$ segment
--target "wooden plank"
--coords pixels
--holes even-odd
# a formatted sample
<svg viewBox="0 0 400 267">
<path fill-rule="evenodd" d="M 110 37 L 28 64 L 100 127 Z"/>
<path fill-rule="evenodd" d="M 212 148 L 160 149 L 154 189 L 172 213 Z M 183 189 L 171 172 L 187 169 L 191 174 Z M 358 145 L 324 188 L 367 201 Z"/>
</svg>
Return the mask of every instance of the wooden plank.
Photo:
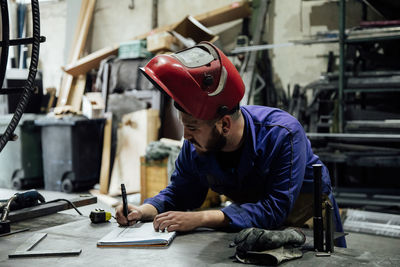
<svg viewBox="0 0 400 267">
<path fill-rule="evenodd" d="M 80 12 L 79 10 L 78 20 L 76 24 L 76 28 L 74 34 L 74 38 L 72 44 L 72 48 L 69 54 L 68 62 L 70 62 L 74 61 L 73 57 L 75 48 L 77 47 L 80 33 L 80 29 L 85 17 L 88 6 L 89 1 L 82 0 L 81 3 Z"/>
<path fill-rule="evenodd" d="M 111 207 L 115 207 L 119 205 L 121 202 L 121 201 L 115 198 L 105 194 L 100 193 L 100 191 L 96 189 L 92 189 L 88 191 L 91 192 L 89 193 L 97 197 L 99 201 Z"/>
<path fill-rule="evenodd" d="M 75 76 L 86 73 L 92 69 L 97 68 L 102 60 L 112 55 L 117 55 L 118 53 L 119 45 L 115 45 L 117 46 L 107 47 L 103 48 L 92 53 L 78 60 L 74 63 L 69 64 L 64 67 L 63 70 L 68 74 Z"/>
<path fill-rule="evenodd" d="M 70 88 L 68 97 L 66 105 L 69 105 L 73 107 L 73 109 L 78 111 L 81 110 L 82 100 L 86 85 L 86 75 L 79 75 L 78 77 L 74 77 L 73 82 Z"/>
<path fill-rule="evenodd" d="M 239 1 L 218 9 L 195 16 L 193 17 L 207 27 L 213 26 L 245 17 L 249 16 L 251 12 L 248 1 Z M 75 76 L 86 73 L 92 69 L 99 67 L 101 60 L 102 60 L 111 55 L 118 55 L 119 44 L 111 47 L 107 47 L 90 54 L 87 56 L 80 59 L 73 63 L 67 65 L 63 70 L 67 73 Z M 164 26 L 163 26 L 132 38 L 132 40 L 144 39 L 149 35 L 164 31 L 172 30 L 179 22 Z"/>
<path fill-rule="evenodd" d="M 40 205 L 22 209 L 9 212 L 8 220 L 11 222 L 15 222 L 38 217 L 55 213 L 61 211 L 73 208 L 70 204 L 65 201 L 60 200 L 59 202 L 47 203 Z M 83 196 L 76 198 L 68 200 L 73 203 L 77 207 L 88 205 L 92 204 L 97 203 L 97 197 L 93 196 Z"/>
<path fill-rule="evenodd" d="M 146 199 L 154 196 L 158 194 L 162 190 L 166 188 L 168 184 L 168 157 L 161 160 L 153 160 L 147 163 L 144 156 L 141 159 L 141 204 Z"/>
<path fill-rule="evenodd" d="M 68 90 L 65 88 L 70 88 L 72 84 L 73 80 L 73 76 L 68 74 L 69 73 L 64 73 L 62 78 L 61 87 L 58 96 L 56 107 L 62 106 L 66 105 L 66 104 L 68 97 Z"/>
<path fill-rule="evenodd" d="M 79 35 L 74 48 L 73 49 L 73 53 L 71 59 L 72 63 L 73 62 L 79 59 L 86 44 L 86 41 L 89 30 L 93 15 L 95 6 L 96 0 L 87 0 L 88 2 L 84 17 L 80 26 L 79 24 Z"/>
<path fill-rule="evenodd" d="M 145 155 L 145 151 L 148 144 L 152 141 L 158 140 L 158 130 L 160 125 L 159 118 L 159 110 L 148 109 L 146 110 L 141 110 L 127 114 L 123 116 L 121 126 L 118 130 L 117 149 L 111 176 L 109 190 L 109 195 L 113 196 L 120 195 L 121 192 L 120 187 L 121 183 L 124 183 L 128 194 L 140 192 L 140 156 Z"/>
<path fill-rule="evenodd" d="M 71 63 L 76 61 L 77 59 L 74 60 L 74 56 L 80 34 L 80 30 L 85 16 L 89 1 L 82 0 L 80 10 L 76 27 L 74 34 L 74 39 L 72 43 L 72 48 L 69 54 L 68 62 Z M 70 74 L 64 73 L 62 77 L 62 79 L 61 86 L 56 105 L 57 107 L 66 105 L 68 97 L 69 91 L 73 83 L 73 78 Z"/>
<path fill-rule="evenodd" d="M 70 63 L 76 62 L 80 57 L 86 44 L 87 37 L 94 11 L 96 0 L 87 0 L 87 4 L 83 3 L 82 2 L 81 9 L 85 9 L 83 18 L 78 21 L 82 23 L 77 25 L 77 32 L 79 33 L 72 51 L 72 55 L 70 57 Z M 78 105 L 75 103 L 79 102 L 79 93 L 82 87 L 81 82 L 77 83 L 79 86 L 77 89 L 74 85 L 76 82 L 71 75 L 68 74 L 65 78 L 66 81 L 62 83 L 62 85 L 57 103 L 57 107 L 58 106 L 68 105 L 68 102 L 74 102 L 74 105 Z M 80 107 L 76 110 L 80 110 Z M 73 89 L 71 93 L 71 88 Z"/>
<path fill-rule="evenodd" d="M 110 179 L 110 163 L 111 149 L 112 127 L 112 112 L 108 112 L 104 114 L 106 121 L 104 129 L 103 145 L 102 156 L 101 166 L 100 177 L 100 193 L 103 194 L 108 194 L 108 191 Z"/>
<path fill-rule="evenodd" d="M 227 6 L 223 7 L 195 16 L 196 20 L 197 20 L 206 27 L 210 27 L 224 23 L 247 17 L 251 15 L 251 8 L 246 0 L 239 2 L 235 2 Z"/>
<path fill-rule="evenodd" d="M 48 88 L 46 89 L 48 96 L 49 94 L 49 100 L 47 104 L 47 109 L 46 107 L 45 113 L 49 113 L 51 108 L 53 107 L 54 102 L 56 94 L 56 88 L 54 87 L 50 87 L 52 88 Z"/>
<path fill-rule="evenodd" d="M 146 172 L 146 161 L 145 156 L 141 156 L 140 159 L 140 193 L 141 197 L 140 204 L 144 204 L 143 203 L 146 198 L 147 194 Z"/>
</svg>

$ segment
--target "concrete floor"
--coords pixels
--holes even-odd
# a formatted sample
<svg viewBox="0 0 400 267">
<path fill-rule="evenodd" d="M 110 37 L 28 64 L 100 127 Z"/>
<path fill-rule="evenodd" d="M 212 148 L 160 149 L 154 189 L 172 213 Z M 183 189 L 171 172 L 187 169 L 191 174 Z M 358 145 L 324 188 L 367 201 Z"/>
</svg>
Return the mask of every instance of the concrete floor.
<svg viewBox="0 0 400 267">
<path fill-rule="evenodd" d="M 387 237 L 360 233 L 351 233 L 346 237 L 348 248 L 351 248 L 364 251 L 375 252 L 380 254 L 391 255 L 398 255 L 400 252 L 400 239 L 398 238 Z"/>
</svg>

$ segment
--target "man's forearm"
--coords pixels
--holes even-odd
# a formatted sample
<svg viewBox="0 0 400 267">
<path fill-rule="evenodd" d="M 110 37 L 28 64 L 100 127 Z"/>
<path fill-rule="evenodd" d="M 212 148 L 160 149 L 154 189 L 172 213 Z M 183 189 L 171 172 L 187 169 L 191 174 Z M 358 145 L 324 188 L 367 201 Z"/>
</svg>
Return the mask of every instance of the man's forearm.
<svg viewBox="0 0 400 267">
<path fill-rule="evenodd" d="M 201 226 L 205 227 L 216 228 L 225 227 L 229 225 L 229 219 L 222 211 L 218 210 L 207 210 L 205 211 L 198 211 L 201 215 Z"/>
<path fill-rule="evenodd" d="M 153 220 L 154 218 L 158 213 L 157 209 L 152 205 L 150 204 L 144 204 L 139 207 L 138 208 L 142 214 L 142 216 L 141 220 Z"/>
</svg>

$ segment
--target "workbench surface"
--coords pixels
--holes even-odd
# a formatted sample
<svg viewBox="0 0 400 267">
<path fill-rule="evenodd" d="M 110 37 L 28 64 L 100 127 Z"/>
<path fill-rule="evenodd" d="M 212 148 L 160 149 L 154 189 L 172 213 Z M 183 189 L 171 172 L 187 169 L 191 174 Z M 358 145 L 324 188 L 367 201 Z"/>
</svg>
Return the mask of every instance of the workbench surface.
<svg viewBox="0 0 400 267">
<path fill-rule="evenodd" d="M 18 233 L 0 238 L 0 266 L 78 266 L 163 266 L 249 266 L 235 261 L 232 257 L 236 249 L 228 247 L 236 233 L 228 233 L 204 229 L 184 234 L 178 234 L 169 247 L 163 248 L 100 248 L 96 246 L 98 240 L 118 225 L 115 221 L 101 224 L 92 224 L 88 218 L 83 216 L 75 216 L 75 221 L 52 227 L 38 230 Z M 383 255 L 375 255 L 370 252 L 362 252 L 352 249 L 346 249 L 336 248 L 336 252 L 329 257 L 316 257 L 314 252 L 306 252 L 302 258 L 283 263 L 279 266 L 345 266 L 349 265 L 388 266 L 400 266 L 400 256 L 391 257 Z M 54 250 L 83 249 L 79 256 L 48 256 L 25 258 L 15 258 L 9 259 L 8 255 L 14 252 L 17 247 L 37 232 L 49 234 L 31 250 Z M 55 217 L 57 214 L 49 215 Z"/>
<path fill-rule="evenodd" d="M 100 248 L 96 246 L 97 241 L 118 225 L 113 218 L 109 223 L 97 224 L 92 224 L 88 216 L 91 210 L 102 208 L 113 213 L 113 208 L 108 208 L 100 203 L 79 208 L 84 215 L 80 216 L 73 210 L 65 211 L 22 221 L 11 223 L 11 229 L 15 230 L 27 227 L 29 231 L 17 233 L 11 235 L 0 237 L 0 267 L 13 266 L 44 266 L 48 267 L 59 266 L 73 267 L 78 266 L 92 267 L 111 266 L 155 266 L 159 267 L 174 266 L 251 266 L 237 262 L 233 257 L 236 248 L 229 248 L 229 244 L 234 240 L 235 233 L 228 233 L 204 229 L 184 234 L 178 234 L 170 246 L 163 248 Z M 329 257 L 316 257 L 314 252 L 306 252 L 302 258 L 282 263 L 280 266 L 361 266 L 400 266 L 400 254 L 393 255 L 350 249 L 335 248 L 335 253 Z M 9 259 L 8 255 L 14 253 L 18 247 L 35 234 L 35 233 L 47 233 L 46 237 L 35 246 L 31 251 L 81 249 L 81 254 L 77 256 L 50 256 L 23 258 L 15 258 Z M 59 198 L 74 198 L 78 196 L 59 192 L 41 191 L 47 200 Z M 1 198 L 8 198 L 16 192 L 6 189 L 0 189 Z M 307 238 L 307 243 L 312 244 L 311 232 L 306 232 Z"/>
</svg>

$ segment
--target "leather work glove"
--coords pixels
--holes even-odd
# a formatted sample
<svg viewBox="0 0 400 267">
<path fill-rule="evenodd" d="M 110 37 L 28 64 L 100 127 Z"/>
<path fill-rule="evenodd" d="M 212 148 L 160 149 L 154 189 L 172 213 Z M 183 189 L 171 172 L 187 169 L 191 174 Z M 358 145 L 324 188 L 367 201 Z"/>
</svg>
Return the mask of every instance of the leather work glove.
<svg viewBox="0 0 400 267">
<path fill-rule="evenodd" d="M 302 252 L 296 248 L 304 244 L 306 239 L 305 235 L 298 229 L 290 228 L 283 230 L 267 230 L 256 228 L 247 228 L 238 233 L 234 240 L 234 245 L 236 245 L 236 258 L 240 261 L 244 263 L 261 264 L 276 265 L 285 260 L 286 260 L 302 257 Z"/>
</svg>

